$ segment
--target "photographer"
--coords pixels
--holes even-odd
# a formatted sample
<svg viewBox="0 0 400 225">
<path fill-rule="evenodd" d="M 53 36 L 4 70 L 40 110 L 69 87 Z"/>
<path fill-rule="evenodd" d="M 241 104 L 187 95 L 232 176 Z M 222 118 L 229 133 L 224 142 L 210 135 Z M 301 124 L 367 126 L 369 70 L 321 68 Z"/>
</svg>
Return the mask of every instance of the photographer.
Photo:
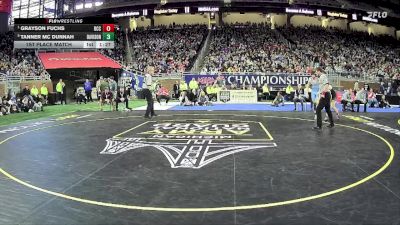
<svg viewBox="0 0 400 225">
<path fill-rule="evenodd" d="M 161 99 L 165 99 L 167 104 L 170 99 L 169 93 L 168 89 L 160 84 L 159 88 L 156 95 L 157 102 L 161 104 Z"/>
</svg>

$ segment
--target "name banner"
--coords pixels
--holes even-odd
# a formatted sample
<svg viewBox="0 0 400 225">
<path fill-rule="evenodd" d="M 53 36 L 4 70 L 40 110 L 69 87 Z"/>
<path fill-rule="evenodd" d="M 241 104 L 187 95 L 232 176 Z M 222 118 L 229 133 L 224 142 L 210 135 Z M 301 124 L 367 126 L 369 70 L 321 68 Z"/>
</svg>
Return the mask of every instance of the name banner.
<svg viewBox="0 0 400 225">
<path fill-rule="evenodd" d="M 272 87 L 284 87 L 290 84 L 293 86 L 298 84 L 305 85 L 311 77 L 310 75 L 286 74 L 279 74 L 257 75 L 242 75 L 222 75 L 223 79 L 222 82 L 226 85 L 230 85 L 234 83 L 238 85 L 247 85 L 251 84 L 253 86 L 262 85 L 266 83 L 267 84 Z M 185 75 L 185 80 L 188 84 L 194 77 L 200 84 L 213 84 L 217 79 L 217 75 L 196 75 Z"/>
<path fill-rule="evenodd" d="M 305 9 L 290 8 L 286 8 L 285 11 L 287 13 L 292 13 L 305 14 L 314 15 L 314 10 L 307 9 L 303 8 Z"/>
<path fill-rule="evenodd" d="M 217 95 L 217 101 L 221 102 L 230 103 L 258 103 L 257 92 L 256 90 L 221 90 Z"/>
</svg>

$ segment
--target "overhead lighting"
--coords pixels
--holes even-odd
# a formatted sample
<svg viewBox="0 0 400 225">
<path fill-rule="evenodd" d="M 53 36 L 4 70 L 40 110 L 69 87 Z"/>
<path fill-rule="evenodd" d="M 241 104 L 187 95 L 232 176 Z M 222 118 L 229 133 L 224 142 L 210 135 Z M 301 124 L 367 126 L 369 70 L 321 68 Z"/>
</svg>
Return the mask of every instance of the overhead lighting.
<svg viewBox="0 0 400 225">
<path fill-rule="evenodd" d="M 85 8 L 92 8 L 93 6 L 93 4 L 91 3 L 85 3 Z"/>
<path fill-rule="evenodd" d="M 95 2 L 95 6 L 97 7 L 103 5 L 103 2 Z"/>
<path fill-rule="evenodd" d="M 81 4 L 78 4 L 74 7 L 78 10 L 83 9 L 84 6 L 83 3 L 79 3 Z"/>
</svg>

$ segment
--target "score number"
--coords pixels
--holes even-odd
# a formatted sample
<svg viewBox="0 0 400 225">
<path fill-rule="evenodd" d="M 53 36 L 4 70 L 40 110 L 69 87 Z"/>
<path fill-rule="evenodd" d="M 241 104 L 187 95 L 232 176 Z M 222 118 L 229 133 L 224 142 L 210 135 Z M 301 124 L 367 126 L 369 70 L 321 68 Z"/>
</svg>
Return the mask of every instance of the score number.
<svg viewBox="0 0 400 225">
<path fill-rule="evenodd" d="M 115 39 L 114 28 L 115 30 L 114 24 L 103 24 L 102 27 L 103 28 L 102 39 L 104 41 L 114 41 Z"/>
<path fill-rule="evenodd" d="M 115 26 L 114 28 L 114 24 L 103 24 L 102 26 L 103 30 L 101 31 L 106 32 L 114 32 Z"/>
<path fill-rule="evenodd" d="M 102 40 L 105 41 L 114 41 L 115 39 L 114 33 L 112 32 L 103 32 L 102 35 Z"/>
<path fill-rule="evenodd" d="M 96 25 L 93 27 L 93 31 L 96 32 L 114 32 L 115 28 L 115 25 L 113 24 L 103 24 L 101 25 Z"/>
</svg>

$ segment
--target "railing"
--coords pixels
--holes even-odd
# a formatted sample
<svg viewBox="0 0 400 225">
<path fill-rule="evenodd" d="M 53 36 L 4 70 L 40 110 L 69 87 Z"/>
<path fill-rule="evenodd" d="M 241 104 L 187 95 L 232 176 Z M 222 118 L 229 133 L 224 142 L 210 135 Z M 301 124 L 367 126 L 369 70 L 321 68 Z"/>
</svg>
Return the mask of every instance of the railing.
<svg viewBox="0 0 400 225">
<path fill-rule="evenodd" d="M 208 32 L 207 36 L 203 45 L 201 49 L 201 50 L 197 56 L 197 58 L 191 70 L 191 72 L 197 72 L 197 73 L 201 71 L 201 67 L 204 61 L 205 55 L 208 52 L 210 43 L 210 38 L 212 34 L 212 30 L 210 29 Z"/>
<path fill-rule="evenodd" d="M 44 76 L 0 76 L 0 81 L 32 81 L 36 81 L 40 80 L 44 81 L 46 80 L 50 80 L 50 75 L 46 76 L 42 77 Z"/>
<path fill-rule="evenodd" d="M 277 29 L 273 29 L 272 31 L 277 35 L 278 35 L 280 40 L 284 40 L 290 49 L 292 48 L 292 45 L 288 39 Z"/>
<path fill-rule="evenodd" d="M 364 73 L 362 74 L 356 72 L 344 71 L 327 71 L 328 78 L 332 81 L 338 85 L 341 80 L 356 80 L 364 82 L 379 82 L 379 77 L 369 75 Z M 211 72 L 204 73 L 182 72 L 184 73 L 178 72 L 173 73 L 156 73 L 153 77 L 165 79 L 181 79 L 183 76 L 188 75 L 196 74 L 203 75 L 219 75 L 217 74 L 226 75 L 256 75 L 277 74 L 290 74 L 286 73 L 258 72 L 225 72 L 209 73 Z M 131 69 L 126 69 L 127 71 L 132 72 L 138 75 L 144 75 L 144 72 L 139 71 Z M 308 75 L 310 74 L 304 73 L 294 73 L 297 75 Z"/>
<path fill-rule="evenodd" d="M 226 75 L 259 75 L 276 74 L 286 74 L 303 75 L 310 75 L 306 73 L 292 73 L 280 72 L 282 73 L 274 72 L 220 72 L 214 73 L 208 72 L 206 73 L 199 73 L 199 75 L 219 75 L 217 74 Z M 186 72 L 182 74 L 184 75 L 189 74 L 196 74 L 194 73 Z"/>
<path fill-rule="evenodd" d="M 5 82 L 6 81 L 6 77 L 7 75 L 3 73 L 0 73 L 0 82 Z"/>
<path fill-rule="evenodd" d="M 153 77 L 160 79 L 160 78 L 165 79 L 181 79 L 184 73 L 176 72 L 174 73 L 158 73 L 153 75 Z M 136 74 L 136 75 L 140 75 L 144 76 L 145 74 L 144 72 L 135 70 L 134 69 L 126 68 L 125 69 L 125 70 Z M 187 74 L 192 74 L 194 73 L 187 72 Z"/>
<path fill-rule="evenodd" d="M 361 73 L 349 71 L 328 71 L 328 76 L 333 77 L 340 77 L 340 79 L 345 79 L 362 81 L 371 82 L 378 82 L 379 80 L 380 79 L 376 76 L 372 76 L 365 73 Z"/>
<path fill-rule="evenodd" d="M 132 63 L 132 57 L 131 48 L 128 35 L 127 28 L 125 34 L 124 40 L 125 38 L 125 48 L 126 54 L 125 52 L 126 64 L 130 65 L 128 64 Z"/>
</svg>

